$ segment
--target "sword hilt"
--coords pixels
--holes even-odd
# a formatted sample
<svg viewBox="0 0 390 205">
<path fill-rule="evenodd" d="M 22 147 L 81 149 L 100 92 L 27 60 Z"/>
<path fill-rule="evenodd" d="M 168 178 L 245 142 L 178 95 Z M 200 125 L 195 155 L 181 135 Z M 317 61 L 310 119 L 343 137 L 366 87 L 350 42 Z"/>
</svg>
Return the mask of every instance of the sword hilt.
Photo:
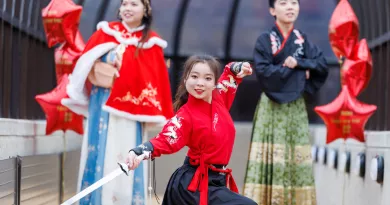
<svg viewBox="0 0 390 205">
<path fill-rule="evenodd" d="M 124 163 L 118 163 L 119 166 L 124 173 L 128 176 L 128 172 L 129 172 L 128 166 Z"/>
<path fill-rule="evenodd" d="M 117 163 L 123 172 L 128 176 L 129 171 L 130 171 L 127 164 L 123 163 Z M 145 154 L 143 154 L 136 157 L 140 160 L 142 160 L 146 157 L 144 156 L 148 156 Z M 149 156 L 149 153 L 148 154 Z"/>
</svg>

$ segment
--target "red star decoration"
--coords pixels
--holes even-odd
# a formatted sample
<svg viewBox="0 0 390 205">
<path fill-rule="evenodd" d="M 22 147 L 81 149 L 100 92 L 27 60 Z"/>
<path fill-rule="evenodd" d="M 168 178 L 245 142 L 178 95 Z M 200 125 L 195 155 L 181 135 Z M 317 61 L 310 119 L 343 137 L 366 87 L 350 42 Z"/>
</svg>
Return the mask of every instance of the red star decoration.
<svg viewBox="0 0 390 205">
<path fill-rule="evenodd" d="M 57 84 L 59 84 L 61 79 L 64 74 L 71 74 L 73 70 L 75 65 L 81 54 L 81 51 L 76 51 L 70 47 L 68 43 L 63 43 L 61 46 L 55 49 L 55 62 L 56 72 Z"/>
<path fill-rule="evenodd" d="M 346 59 L 343 65 L 341 70 L 342 82 L 343 85 L 347 85 L 350 92 L 353 96 L 357 96 L 367 87 L 372 75 L 372 59 L 371 54 L 368 47 L 366 39 L 362 39 L 356 47 L 355 47 L 351 57 L 351 59 Z"/>
<path fill-rule="evenodd" d="M 42 15 L 43 24 L 46 35 L 48 46 L 49 48 L 59 43 L 66 42 L 73 46 L 76 40 L 75 39 L 77 34 L 80 18 L 82 11 L 82 7 L 74 3 L 70 0 L 53 0 L 44 8 L 43 8 L 41 13 Z"/>
<path fill-rule="evenodd" d="M 322 106 L 317 106 L 315 110 L 319 116 L 323 119 L 326 125 L 327 129 L 327 138 L 326 142 L 327 144 L 339 138 L 347 139 L 348 138 L 352 138 L 357 140 L 361 142 L 365 142 L 364 131 L 364 127 L 369 118 L 374 112 L 378 108 L 374 105 L 365 104 L 359 101 L 354 97 L 350 93 L 347 86 L 343 86 L 341 92 L 337 98 L 332 102 L 326 105 Z"/>
<path fill-rule="evenodd" d="M 357 18 L 350 4 L 347 0 L 341 0 L 336 7 L 333 13 L 328 27 L 329 33 L 329 37 L 332 49 L 338 59 L 341 59 L 342 56 L 349 58 L 355 45 L 358 41 L 359 33 L 359 23 Z"/>
<path fill-rule="evenodd" d="M 52 133 L 57 130 L 61 130 L 64 132 L 67 130 L 72 130 L 79 134 L 83 135 L 83 116 L 74 113 L 65 107 L 61 103 L 61 99 L 67 97 L 66 90 L 66 86 L 68 83 L 68 75 L 65 74 L 61 79 L 60 84 L 53 90 L 49 92 L 44 94 L 38 95 L 35 98 L 42 108 L 45 113 L 46 117 L 46 135 L 50 135 Z"/>
</svg>

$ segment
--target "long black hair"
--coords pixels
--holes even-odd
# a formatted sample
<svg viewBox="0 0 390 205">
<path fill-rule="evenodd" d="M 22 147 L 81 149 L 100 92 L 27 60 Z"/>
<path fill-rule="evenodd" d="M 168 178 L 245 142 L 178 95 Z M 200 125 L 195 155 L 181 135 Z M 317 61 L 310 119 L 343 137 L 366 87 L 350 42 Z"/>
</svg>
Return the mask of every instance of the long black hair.
<svg viewBox="0 0 390 205">
<path fill-rule="evenodd" d="M 270 8 L 274 8 L 275 4 L 275 2 L 278 0 L 269 0 L 269 6 Z M 299 2 L 299 0 L 298 0 L 298 4 Z"/>
<path fill-rule="evenodd" d="M 173 107 L 175 112 L 179 110 L 188 100 L 188 92 L 186 89 L 185 84 L 185 80 L 189 78 L 188 77 L 191 71 L 195 64 L 200 63 L 205 63 L 209 66 L 212 71 L 214 75 L 215 84 L 216 83 L 217 83 L 219 75 L 220 75 L 221 65 L 217 60 L 217 59 L 211 56 L 207 55 L 194 55 L 190 57 L 189 57 L 184 64 L 183 74 L 182 75 L 180 83 L 177 90 Z"/>
</svg>

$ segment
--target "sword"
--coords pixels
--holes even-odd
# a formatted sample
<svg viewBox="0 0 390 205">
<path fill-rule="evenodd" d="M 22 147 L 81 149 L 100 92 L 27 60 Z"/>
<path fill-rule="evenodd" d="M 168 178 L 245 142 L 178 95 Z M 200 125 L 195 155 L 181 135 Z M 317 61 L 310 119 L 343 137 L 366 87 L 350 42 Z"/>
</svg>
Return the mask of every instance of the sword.
<svg viewBox="0 0 390 205">
<path fill-rule="evenodd" d="M 63 203 L 60 205 L 71 205 L 79 200 L 92 192 L 120 175 L 124 173 L 128 176 L 129 171 L 128 166 L 124 163 L 118 163 L 119 167 L 120 168 L 118 168 L 96 182 L 90 186 L 86 188 L 79 193 L 74 196 Z M 144 159 L 144 155 L 141 155 L 136 158 Z"/>
</svg>

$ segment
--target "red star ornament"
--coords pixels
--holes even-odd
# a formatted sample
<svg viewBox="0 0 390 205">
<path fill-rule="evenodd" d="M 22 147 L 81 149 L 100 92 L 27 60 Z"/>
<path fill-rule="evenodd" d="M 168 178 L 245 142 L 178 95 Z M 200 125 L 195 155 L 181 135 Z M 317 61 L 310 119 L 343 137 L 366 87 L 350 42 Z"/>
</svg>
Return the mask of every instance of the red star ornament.
<svg viewBox="0 0 390 205">
<path fill-rule="evenodd" d="M 75 39 L 77 34 L 79 23 L 80 18 L 82 10 L 82 7 L 73 3 L 73 1 L 69 0 L 53 0 L 44 8 L 43 8 L 41 13 L 42 15 L 43 24 L 46 35 L 48 46 L 49 48 L 59 43 L 66 41 L 72 46 L 75 44 Z"/>
<path fill-rule="evenodd" d="M 75 41 L 74 45 L 70 47 L 73 47 L 74 49 L 75 50 L 79 52 L 80 52 L 84 51 L 85 47 L 85 42 L 79 30 L 78 30 L 76 34 Z"/>
<path fill-rule="evenodd" d="M 77 133 L 81 135 L 84 133 L 83 126 L 83 116 L 74 113 L 65 107 L 61 104 L 61 100 L 66 97 L 67 97 L 66 92 L 66 86 L 69 82 L 68 75 L 65 74 L 61 79 L 60 84 L 53 90 L 49 92 L 44 94 L 38 95 L 35 98 L 42 108 L 45 113 L 46 117 L 46 135 L 50 135 L 52 133 L 57 130 L 61 130 L 64 132 L 67 130 L 72 130 Z"/>
<path fill-rule="evenodd" d="M 77 61 L 79 58 L 82 52 L 80 51 L 76 51 L 66 43 L 63 43 L 61 46 L 55 49 L 55 60 L 56 74 L 57 84 L 59 84 L 61 79 L 64 74 L 71 74 Z M 84 45 L 80 45 L 78 46 L 82 46 Z"/>
<path fill-rule="evenodd" d="M 341 92 L 337 98 L 332 102 L 326 105 L 320 106 L 315 107 L 315 111 L 323 120 L 326 125 L 327 129 L 327 135 L 326 144 L 330 143 L 337 139 L 341 138 L 343 139 L 352 138 L 357 140 L 361 142 L 365 141 L 364 133 L 364 129 L 365 125 L 369 118 L 374 112 L 378 106 L 365 104 L 359 101 L 354 97 L 350 93 L 348 88 L 344 85 Z"/>
<path fill-rule="evenodd" d="M 347 85 L 348 88 L 353 96 L 357 96 L 367 87 L 372 75 L 372 58 L 368 46 L 366 39 L 362 39 L 355 47 L 352 54 L 351 59 L 346 59 L 342 67 L 341 71 L 341 75 L 342 85 Z"/>
<path fill-rule="evenodd" d="M 355 45 L 358 41 L 359 33 L 359 23 L 357 18 L 351 6 L 347 0 L 341 0 L 336 7 L 331 17 L 328 29 L 330 42 L 333 51 L 338 59 L 341 59 L 342 56 L 349 58 Z"/>
</svg>

